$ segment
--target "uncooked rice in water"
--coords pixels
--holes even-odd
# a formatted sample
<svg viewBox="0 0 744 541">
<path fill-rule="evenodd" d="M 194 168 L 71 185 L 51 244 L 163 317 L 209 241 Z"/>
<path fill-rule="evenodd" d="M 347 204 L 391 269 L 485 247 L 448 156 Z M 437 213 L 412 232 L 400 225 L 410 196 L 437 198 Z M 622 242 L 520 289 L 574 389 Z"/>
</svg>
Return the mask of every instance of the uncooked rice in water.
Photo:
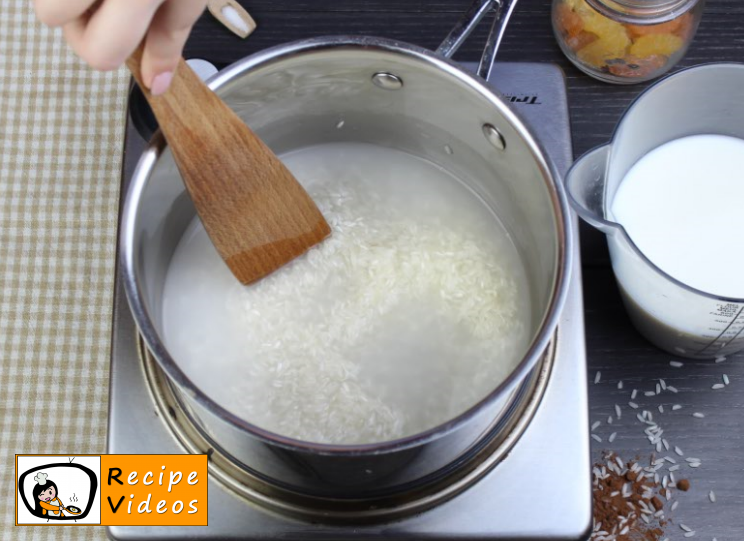
<svg viewBox="0 0 744 541">
<path fill-rule="evenodd" d="M 332 236 L 302 257 L 249 288 L 238 285 L 215 256 L 200 224 L 194 221 L 178 249 L 169 272 L 165 304 L 166 344 L 187 373 L 205 392 L 235 414 L 263 428 L 293 438 L 321 443 L 356 444 L 389 440 L 420 432 L 454 417 L 486 396 L 510 373 L 527 345 L 530 314 L 521 262 L 507 236 L 470 209 L 451 211 L 453 195 L 444 193 L 420 205 L 395 203 L 385 190 L 343 171 L 329 171 L 327 181 L 308 184 L 307 189 L 332 227 Z M 198 303 L 215 303 L 213 296 L 222 295 L 221 313 L 210 320 Z M 387 150 L 372 159 L 392 161 L 403 159 Z M 357 162 L 367 159 L 346 148 L 344 156 Z M 431 176 L 446 175 L 429 164 L 424 172 Z M 205 322 L 190 321 L 184 314 L 198 314 Z M 170 276 L 179 265 L 185 269 L 182 277 Z M 226 333 L 223 339 L 215 340 L 214 333 Z M 394 165 L 405 173 L 403 162 Z M 468 192 L 475 205 L 483 205 Z"/>
</svg>

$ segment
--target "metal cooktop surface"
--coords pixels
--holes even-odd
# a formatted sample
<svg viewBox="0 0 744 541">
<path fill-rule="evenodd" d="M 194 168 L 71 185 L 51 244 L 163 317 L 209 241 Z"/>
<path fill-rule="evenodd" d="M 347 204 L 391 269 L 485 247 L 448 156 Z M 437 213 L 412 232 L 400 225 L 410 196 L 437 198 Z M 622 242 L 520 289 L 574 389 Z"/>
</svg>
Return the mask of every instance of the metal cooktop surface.
<svg viewBox="0 0 744 541">
<path fill-rule="evenodd" d="M 571 291 L 557 333 L 555 358 L 547 388 L 534 418 L 507 457 L 483 478 L 460 495 L 428 511 L 398 521 L 368 525 L 334 525 L 298 520 L 273 513 L 239 496 L 210 476 L 207 527 L 109 527 L 108 534 L 116 540 L 235 539 L 260 540 L 276 539 L 301 540 L 359 539 L 498 540 L 577 540 L 587 539 L 591 523 L 590 454 L 583 305 L 577 241 Z M 136 330 L 121 284 L 117 279 L 112 340 L 108 454 L 182 453 L 186 452 L 163 419 L 148 387 L 143 362 L 138 355 Z M 560 69 L 554 65 L 527 63 L 497 63 L 490 81 L 527 121 L 546 151 L 551 155 L 561 175 L 571 163 L 572 155 L 565 79 Z M 127 128 L 122 193 L 125 191 L 145 142 L 130 121 Z"/>
</svg>

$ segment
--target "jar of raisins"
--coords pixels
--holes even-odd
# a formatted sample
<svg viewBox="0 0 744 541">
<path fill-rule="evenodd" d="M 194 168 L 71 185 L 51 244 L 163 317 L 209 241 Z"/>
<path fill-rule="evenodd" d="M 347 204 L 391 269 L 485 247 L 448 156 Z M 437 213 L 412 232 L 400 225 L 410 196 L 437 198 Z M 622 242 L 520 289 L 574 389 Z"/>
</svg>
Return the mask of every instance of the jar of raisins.
<svg viewBox="0 0 744 541">
<path fill-rule="evenodd" d="M 684 55 L 695 34 L 704 6 L 704 0 L 553 0 L 552 20 L 556 37 L 561 48 L 568 58 L 582 71 L 602 81 L 621 84 L 631 84 L 651 80 L 670 70 Z"/>
</svg>

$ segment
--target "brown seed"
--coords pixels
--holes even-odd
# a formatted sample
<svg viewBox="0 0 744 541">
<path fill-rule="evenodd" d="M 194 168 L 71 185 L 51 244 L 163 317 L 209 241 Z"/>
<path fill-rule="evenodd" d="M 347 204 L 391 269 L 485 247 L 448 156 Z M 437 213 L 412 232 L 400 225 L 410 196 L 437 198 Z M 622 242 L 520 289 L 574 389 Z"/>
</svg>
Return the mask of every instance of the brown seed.
<svg viewBox="0 0 744 541">
<path fill-rule="evenodd" d="M 623 488 L 624 484 L 624 480 L 622 478 L 616 477 L 618 478 L 612 477 L 609 480 L 609 486 L 612 492 L 613 491 L 619 491 Z"/>
<path fill-rule="evenodd" d="M 633 471 L 628 471 L 626 474 L 626 479 L 631 482 L 635 482 L 638 477 L 638 473 Z"/>
<path fill-rule="evenodd" d="M 653 525 L 644 523 L 639 512 L 640 502 L 647 501 L 646 505 L 651 506 L 657 504 L 663 508 L 663 500 L 657 497 L 657 502 L 652 502 L 653 494 L 646 498 L 642 497 L 649 491 L 658 492 L 661 488 L 651 476 L 638 480 L 638 472 L 631 475 L 627 471 L 621 475 L 613 471 L 608 471 L 608 476 L 603 479 L 594 478 L 593 496 L 594 518 L 595 523 L 602 523 L 604 529 L 620 532 L 624 527 L 628 527 L 626 534 L 616 536 L 618 541 L 659 541 L 664 538 L 663 531 L 666 521 L 659 516 L 657 523 Z M 637 463 L 631 461 L 624 466 L 629 470 Z M 615 454 L 604 457 L 605 461 L 615 459 Z M 598 463 L 596 467 L 601 467 L 604 463 Z M 622 495 L 628 493 L 627 498 Z"/>
<path fill-rule="evenodd" d="M 676 487 L 680 490 L 685 492 L 689 490 L 690 486 L 690 482 L 686 479 L 682 479 L 677 482 Z"/>
<path fill-rule="evenodd" d="M 651 502 L 655 510 L 658 511 L 662 509 L 663 508 L 663 504 L 661 500 L 656 496 L 654 496 L 651 500 Z"/>
</svg>

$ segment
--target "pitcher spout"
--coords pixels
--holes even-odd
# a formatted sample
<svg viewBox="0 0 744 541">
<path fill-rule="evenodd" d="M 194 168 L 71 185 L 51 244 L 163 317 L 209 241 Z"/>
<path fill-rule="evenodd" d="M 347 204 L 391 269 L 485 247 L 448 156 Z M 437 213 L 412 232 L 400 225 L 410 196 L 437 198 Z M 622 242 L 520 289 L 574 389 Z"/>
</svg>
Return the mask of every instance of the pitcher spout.
<svg viewBox="0 0 744 541">
<path fill-rule="evenodd" d="M 605 203 L 606 176 L 607 166 L 611 146 L 607 144 L 596 148 L 583 155 L 573 164 L 566 177 L 566 185 L 570 204 L 583 220 L 600 230 L 609 235 L 617 231 L 618 227 L 614 222 L 606 220 Z"/>
</svg>

